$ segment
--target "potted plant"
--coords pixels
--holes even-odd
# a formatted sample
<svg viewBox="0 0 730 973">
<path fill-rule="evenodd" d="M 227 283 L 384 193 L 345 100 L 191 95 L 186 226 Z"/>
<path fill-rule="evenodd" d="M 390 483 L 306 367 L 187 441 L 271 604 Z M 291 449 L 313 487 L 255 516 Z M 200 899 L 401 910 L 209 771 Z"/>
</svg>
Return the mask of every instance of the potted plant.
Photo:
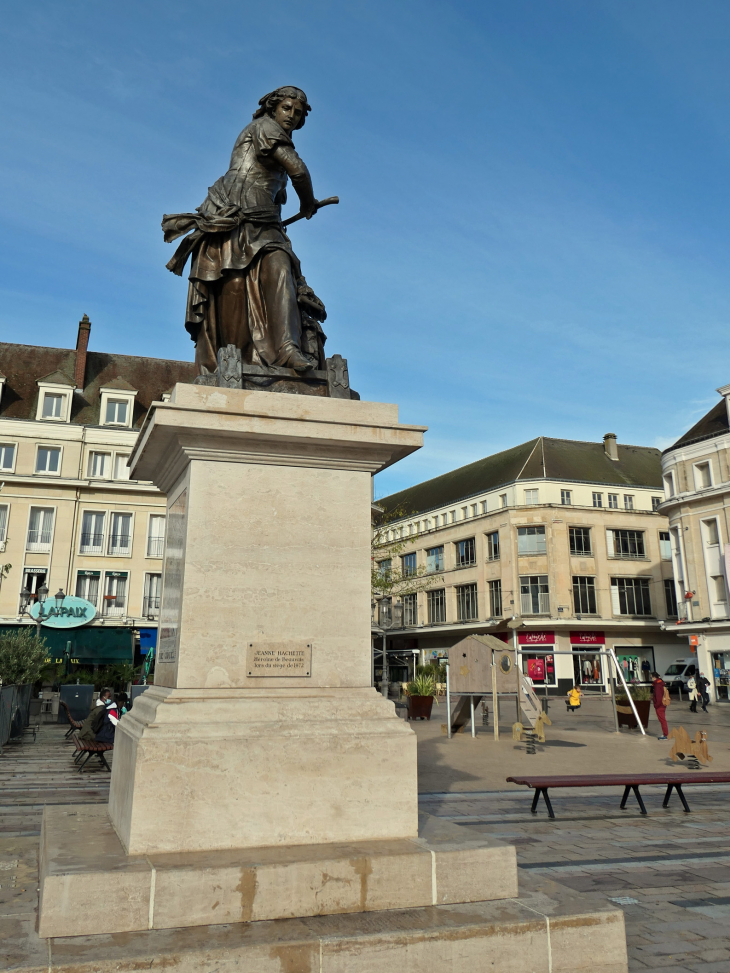
<svg viewBox="0 0 730 973">
<path fill-rule="evenodd" d="M 407 684 L 406 693 L 408 698 L 409 720 L 418 719 L 430 719 L 434 699 L 437 694 L 435 679 L 430 675 L 421 674 Z"/>
<path fill-rule="evenodd" d="M 651 706 L 651 688 L 644 686 L 630 686 L 629 690 L 642 724 L 647 729 Z M 626 726 L 630 728 L 637 728 L 637 722 L 627 694 L 623 692 L 616 695 L 616 705 L 619 726 Z"/>
</svg>

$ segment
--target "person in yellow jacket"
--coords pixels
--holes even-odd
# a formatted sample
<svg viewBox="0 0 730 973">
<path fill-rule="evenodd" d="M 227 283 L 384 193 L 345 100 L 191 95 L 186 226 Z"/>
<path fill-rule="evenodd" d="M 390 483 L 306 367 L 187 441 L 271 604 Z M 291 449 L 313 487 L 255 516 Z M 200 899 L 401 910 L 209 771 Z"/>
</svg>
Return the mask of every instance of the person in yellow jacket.
<svg viewBox="0 0 730 973">
<path fill-rule="evenodd" d="M 568 712 L 572 712 L 581 707 L 581 703 L 580 699 L 582 694 L 580 688 L 576 685 L 567 693 L 567 708 Z"/>
</svg>

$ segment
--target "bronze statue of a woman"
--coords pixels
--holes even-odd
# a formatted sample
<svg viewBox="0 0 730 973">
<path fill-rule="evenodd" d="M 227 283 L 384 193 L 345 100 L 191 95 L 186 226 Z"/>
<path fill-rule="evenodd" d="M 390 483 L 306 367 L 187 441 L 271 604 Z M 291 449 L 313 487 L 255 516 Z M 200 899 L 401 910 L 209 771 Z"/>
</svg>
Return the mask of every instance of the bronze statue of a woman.
<svg viewBox="0 0 730 973">
<path fill-rule="evenodd" d="M 189 232 L 166 267 L 181 276 L 188 257 L 192 254 L 185 325 L 195 343 L 199 374 L 204 375 L 216 370 L 218 350 L 232 344 L 241 351 L 242 363 L 290 368 L 302 373 L 314 368 L 324 368 L 323 335 L 319 322 L 326 318 L 325 307 L 308 287 L 281 220 L 281 207 L 286 201 L 286 185 L 289 177 L 299 198 L 301 212 L 308 220 L 318 210 L 309 171 L 295 150 L 290 133 L 303 127 L 310 108 L 303 90 L 286 85 L 262 97 L 251 122 L 236 139 L 227 173 L 216 181 L 197 212 L 163 216 L 162 226 L 167 243 Z"/>
</svg>

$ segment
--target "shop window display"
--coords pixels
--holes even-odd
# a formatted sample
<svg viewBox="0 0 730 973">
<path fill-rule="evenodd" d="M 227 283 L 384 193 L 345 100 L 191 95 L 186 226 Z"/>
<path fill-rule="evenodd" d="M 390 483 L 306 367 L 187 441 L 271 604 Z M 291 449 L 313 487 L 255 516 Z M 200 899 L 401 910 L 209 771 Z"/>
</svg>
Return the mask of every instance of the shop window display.
<svg viewBox="0 0 730 973">
<path fill-rule="evenodd" d="M 574 661 L 574 667 L 579 685 L 592 685 L 603 686 L 604 681 L 603 674 L 603 670 L 601 657 L 597 654 L 591 654 L 581 653 L 580 655 L 576 654 Z"/>
<path fill-rule="evenodd" d="M 730 700 L 730 653 L 713 653 L 713 671 L 717 693 L 719 699 Z"/>
<path fill-rule="evenodd" d="M 616 656 L 624 678 L 627 683 L 651 683 L 651 673 L 655 668 L 653 648 L 647 647 L 615 646 Z"/>
<path fill-rule="evenodd" d="M 523 671 L 532 681 L 534 686 L 556 686 L 556 682 L 554 656 L 550 655 L 522 655 L 522 662 Z"/>
</svg>

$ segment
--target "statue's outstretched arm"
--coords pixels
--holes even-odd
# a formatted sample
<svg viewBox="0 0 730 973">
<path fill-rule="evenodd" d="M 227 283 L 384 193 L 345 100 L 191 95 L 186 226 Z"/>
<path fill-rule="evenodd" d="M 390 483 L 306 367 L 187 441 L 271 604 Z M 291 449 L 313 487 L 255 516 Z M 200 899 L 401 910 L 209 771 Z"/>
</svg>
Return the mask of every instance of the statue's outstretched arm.
<svg viewBox="0 0 730 973">
<path fill-rule="evenodd" d="M 314 196 L 310 174 L 304 162 L 291 146 L 278 145 L 272 154 L 274 159 L 285 169 L 300 200 L 300 209 L 309 219 L 316 211 L 316 200 Z"/>
</svg>

